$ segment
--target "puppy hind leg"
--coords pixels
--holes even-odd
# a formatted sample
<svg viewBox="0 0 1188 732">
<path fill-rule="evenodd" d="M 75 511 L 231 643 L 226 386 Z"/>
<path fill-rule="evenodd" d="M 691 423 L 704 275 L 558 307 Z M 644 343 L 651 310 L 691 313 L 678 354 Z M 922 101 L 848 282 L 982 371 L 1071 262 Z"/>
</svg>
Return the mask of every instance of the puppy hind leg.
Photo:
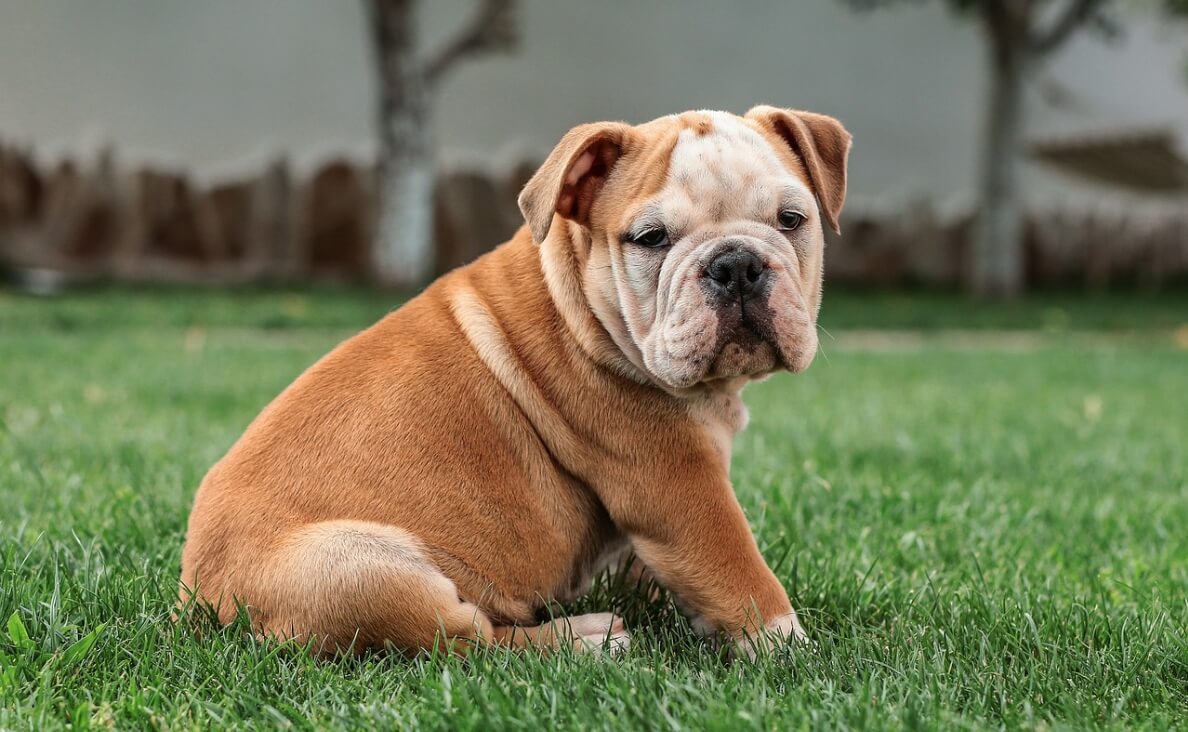
<svg viewBox="0 0 1188 732">
<path fill-rule="evenodd" d="M 579 652 L 622 652 L 631 641 L 620 617 L 607 613 L 560 617 L 538 626 L 495 626 L 484 610 L 459 598 L 456 586 L 427 558 L 417 537 L 396 527 L 357 521 L 329 521 L 306 526 L 293 533 L 261 574 L 252 606 L 253 623 L 261 634 L 313 643 L 322 654 L 389 646 L 411 653 L 436 648 L 460 654 L 479 644 L 546 650 L 567 647 Z"/>
<path fill-rule="evenodd" d="M 487 614 L 476 606 L 460 600 L 455 586 L 425 555 L 420 541 L 408 532 L 395 527 L 359 521 L 328 521 L 305 526 L 291 534 L 260 574 L 252 606 L 256 629 L 265 635 L 313 643 L 322 654 L 389 646 L 411 653 L 436 647 L 462 653 L 473 644 L 495 642 L 496 634 Z"/>
</svg>

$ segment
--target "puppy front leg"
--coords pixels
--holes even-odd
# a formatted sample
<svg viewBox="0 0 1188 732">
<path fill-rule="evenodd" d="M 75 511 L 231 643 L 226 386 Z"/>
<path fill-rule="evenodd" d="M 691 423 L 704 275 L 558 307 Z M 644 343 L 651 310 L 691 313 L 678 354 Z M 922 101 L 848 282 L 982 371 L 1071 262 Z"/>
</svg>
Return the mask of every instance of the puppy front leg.
<svg viewBox="0 0 1188 732">
<path fill-rule="evenodd" d="M 640 559 L 692 614 L 696 630 L 706 634 L 725 632 L 731 636 L 746 655 L 753 655 L 756 645 L 787 638 L 804 639 L 804 634 L 785 591 L 763 559 L 727 477 L 707 469 L 704 480 L 679 486 L 655 486 L 639 491 L 610 508 L 621 528 L 628 534 Z"/>
</svg>

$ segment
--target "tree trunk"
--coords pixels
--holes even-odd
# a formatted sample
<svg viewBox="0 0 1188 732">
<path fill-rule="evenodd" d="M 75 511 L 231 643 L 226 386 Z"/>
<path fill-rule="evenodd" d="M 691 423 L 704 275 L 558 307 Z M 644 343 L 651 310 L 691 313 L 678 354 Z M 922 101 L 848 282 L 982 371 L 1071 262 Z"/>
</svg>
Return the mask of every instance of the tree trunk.
<svg viewBox="0 0 1188 732">
<path fill-rule="evenodd" d="M 372 29 L 378 70 L 378 120 L 380 144 L 378 174 L 379 213 L 377 237 L 372 249 L 373 277 L 384 286 L 407 287 L 424 284 L 432 273 L 433 253 L 432 240 L 433 151 L 427 83 L 417 56 L 416 29 L 416 0 L 370 0 Z"/>
<path fill-rule="evenodd" d="M 993 297 L 1010 297 L 1019 294 L 1023 287 L 1023 235 L 1020 187 L 1021 145 L 1025 118 L 1025 85 L 1030 67 L 1030 57 L 1025 47 L 988 29 L 987 38 L 990 54 L 990 87 L 980 171 L 978 209 L 973 233 L 971 284 L 975 294 Z"/>
</svg>

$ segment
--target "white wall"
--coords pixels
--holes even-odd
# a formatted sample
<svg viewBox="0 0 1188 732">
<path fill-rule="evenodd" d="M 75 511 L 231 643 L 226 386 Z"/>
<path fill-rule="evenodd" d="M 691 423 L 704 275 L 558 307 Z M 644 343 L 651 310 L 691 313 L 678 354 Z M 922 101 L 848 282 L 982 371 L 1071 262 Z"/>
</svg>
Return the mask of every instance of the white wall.
<svg viewBox="0 0 1188 732">
<path fill-rule="evenodd" d="M 721 108 L 740 112 L 758 101 L 807 108 L 840 116 L 856 135 L 851 186 L 856 198 L 890 203 L 924 196 L 950 202 L 967 198 L 976 158 L 983 83 L 981 43 L 975 27 L 947 15 L 936 1 L 873 14 L 856 14 L 835 0 L 523 0 L 524 46 L 520 54 L 469 63 L 447 82 L 440 102 L 439 137 L 446 158 L 484 158 L 507 146 L 544 151 L 572 124 L 606 117 L 638 121 L 689 108 Z M 301 161 L 337 149 L 364 155 L 370 146 L 372 113 L 371 76 L 360 0 L 0 0 L 0 135 L 49 151 L 86 148 L 111 140 L 124 156 L 164 158 L 217 175 L 255 164 L 268 152 L 289 151 Z M 1173 123 L 1188 133 L 1187 29 L 1161 27 L 1140 17 L 1120 43 L 1081 38 L 1061 56 L 1046 75 L 1073 94 L 1074 109 L 1061 111 L 1040 102 L 1035 131 L 1071 130 L 1128 124 Z M 470 0 L 426 1 L 427 39 L 438 39 L 466 14 Z M 1049 197 L 1077 195 L 1050 176 L 1040 175 L 1034 189 Z"/>
</svg>

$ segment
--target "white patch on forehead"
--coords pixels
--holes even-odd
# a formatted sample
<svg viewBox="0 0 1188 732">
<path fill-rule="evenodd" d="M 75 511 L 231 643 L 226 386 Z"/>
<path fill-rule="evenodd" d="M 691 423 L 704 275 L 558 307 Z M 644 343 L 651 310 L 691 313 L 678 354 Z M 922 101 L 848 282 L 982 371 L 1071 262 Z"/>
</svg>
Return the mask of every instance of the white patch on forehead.
<svg viewBox="0 0 1188 732">
<path fill-rule="evenodd" d="M 696 129 L 682 129 L 670 159 L 669 178 L 663 193 L 664 197 L 678 191 L 697 208 L 712 208 L 721 217 L 749 218 L 773 206 L 783 188 L 798 188 L 808 197 L 810 192 L 800 179 L 785 168 L 778 155 L 765 138 L 734 115 L 715 111 L 696 112 L 709 117 L 713 126 L 711 131 L 700 135 Z"/>
<path fill-rule="evenodd" d="M 711 155 L 716 159 L 728 162 L 745 162 L 753 166 L 760 165 L 767 170 L 781 170 L 781 165 L 775 152 L 764 138 L 740 119 L 727 113 L 714 111 L 703 111 L 694 114 L 708 116 L 713 124 L 713 130 L 701 135 L 694 129 L 681 130 L 679 142 L 673 156 L 674 163 L 689 163 L 691 157 Z"/>
</svg>

